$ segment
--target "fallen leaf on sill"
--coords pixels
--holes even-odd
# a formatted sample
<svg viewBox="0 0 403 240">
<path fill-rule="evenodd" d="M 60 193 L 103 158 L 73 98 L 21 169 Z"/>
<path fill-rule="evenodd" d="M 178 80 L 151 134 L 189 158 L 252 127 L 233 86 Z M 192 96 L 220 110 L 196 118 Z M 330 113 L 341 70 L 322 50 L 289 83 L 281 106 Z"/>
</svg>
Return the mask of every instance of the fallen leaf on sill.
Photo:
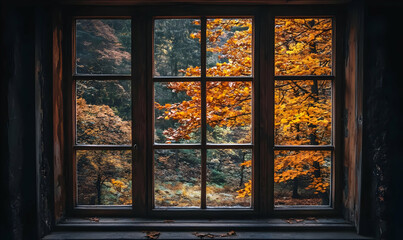
<svg viewBox="0 0 403 240">
<path fill-rule="evenodd" d="M 226 234 L 229 236 L 236 236 L 237 235 L 235 231 L 231 231 Z"/>
<path fill-rule="evenodd" d="M 219 235 L 219 237 L 225 237 L 232 236 L 236 236 L 236 232 L 234 231 L 230 231 L 224 234 Z"/>
<path fill-rule="evenodd" d="M 191 234 L 197 237 L 203 238 L 203 237 L 207 236 L 207 234 L 195 232 L 194 232 Z"/>
<path fill-rule="evenodd" d="M 213 234 L 209 233 L 203 233 L 193 232 L 195 233 L 191 233 L 195 236 L 201 238 L 201 239 L 206 237 L 211 238 L 220 237 L 220 235 L 217 235 L 217 236 Z"/>
<path fill-rule="evenodd" d="M 296 223 L 299 223 L 304 221 L 304 219 L 295 219 Z"/>
<path fill-rule="evenodd" d="M 176 221 L 173 220 L 164 220 L 164 223 L 172 223 Z"/>
<path fill-rule="evenodd" d="M 158 239 L 160 235 L 160 232 L 154 231 L 144 231 L 142 232 L 146 233 L 146 237 L 149 239 Z"/>
<path fill-rule="evenodd" d="M 292 218 L 288 218 L 290 219 L 284 219 L 282 220 L 290 224 L 293 224 L 293 220 L 295 219 Z"/>
<path fill-rule="evenodd" d="M 307 217 L 306 220 L 316 221 L 318 220 L 314 217 Z"/>
<path fill-rule="evenodd" d="M 99 222 L 99 218 L 95 217 L 92 217 L 88 219 L 92 222 Z"/>
</svg>

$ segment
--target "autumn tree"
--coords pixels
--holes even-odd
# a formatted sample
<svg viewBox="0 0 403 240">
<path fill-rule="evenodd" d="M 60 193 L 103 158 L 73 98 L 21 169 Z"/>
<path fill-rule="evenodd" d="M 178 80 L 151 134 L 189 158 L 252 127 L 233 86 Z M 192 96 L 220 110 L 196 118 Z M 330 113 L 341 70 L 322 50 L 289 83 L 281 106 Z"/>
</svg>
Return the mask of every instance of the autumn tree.
<svg viewBox="0 0 403 240">
<path fill-rule="evenodd" d="M 77 73 L 84 74 L 130 74 L 131 68 L 131 20 L 115 19 L 78 19 L 76 22 L 76 69 Z"/>
<path fill-rule="evenodd" d="M 293 145 L 317 145 L 330 143 L 331 111 L 331 85 L 326 81 L 276 81 L 275 109 L 276 144 Z M 326 75 L 331 73 L 331 46 L 332 36 L 330 19 L 276 19 L 275 31 L 276 35 L 275 48 L 276 53 L 275 66 L 275 75 Z M 207 50 L 208 56 L 207 67 L 207 76 L 250 76 L 252 72 L 252 21 L 248 19 L 208 19 L 207 24 Z M 207 82 L 206 90 L 207 120 L 208 127 L 232 128 L 250 126 L 252 109 L 251 102 L 251 82 Z M 329 187 L 330 166 L 328 153 L 317 151 L 297 151 L 293 152 L 276 152 L 275 167 L 275 183 L 290 183 L 294 185 L 293 197 L 298 198 L 298 189 L 302 180 L 309 183 L 304 189 L 312 189 L 314 193 L 322 196 L 324 202 L 329 201 L 326 198 Z M 154 106 L 163 113 L 157 118 L 172 119 L 180 124 L 176 127 L 167 129 L 163 132 L 168 142 L 177 141 L 181 139 L 189 139 L 200 127 L 200 109 L 201 103 L 200 84 L 193 82 L 171 82 L 166 86 L 174 92 L 184 92 L 189 96 L 189 100 L 171 104 L 160 105 L 157 101 Z M 189 67 L 180 71 L 187 76 L 200 76 L 200 67 Z M 243 189 L 238 190 L 239 197 L 251 196 L 251 181 L 247 181 Z M 235 142 L 250 142 L 250 134 Z M 200 31 L 190 34 L 191 38 L 200 39 Z M 251 167 L 251 160 L 247 160 L 240 166 Z M 195 26 L 201 23 L 195 21 Z"/>
<path fill-rule="evenodd" d="M 82 145 L 131 145 L 131 81 L 110 80 L 106 81 L 92 80 L 76 80 L 76 143 Z M 81 74 L 131 74 L 131 20 L 127 19 L 77 19 L 75 26 L 76 73 Z M 131 151 L 105 150 L 77 150 L 76 155 L 78 204 L 100 204 L 104 205 L 131 204 Z"/>
<path fill-rule="evenodd" d="M 131 155 L 130 151 L 83 150 L 77 152 L 78 185 L 79 203 L 90 204 L 131 204 Z M 109 105 L 96 105 L 88 104 L 84 98 L 77 98 L 76 102 L 77 106 L 77 142 L 81 144 L 93 144 L 97 145 L 108 144 L 130 144 L 131 140 L 131 125 L 130 121 L 122 120 Z M 90 87 L 92 83 L 87 83 L 86 87 Z M 77 95 L 82 97 L 80 90 Z"/>
</svg>

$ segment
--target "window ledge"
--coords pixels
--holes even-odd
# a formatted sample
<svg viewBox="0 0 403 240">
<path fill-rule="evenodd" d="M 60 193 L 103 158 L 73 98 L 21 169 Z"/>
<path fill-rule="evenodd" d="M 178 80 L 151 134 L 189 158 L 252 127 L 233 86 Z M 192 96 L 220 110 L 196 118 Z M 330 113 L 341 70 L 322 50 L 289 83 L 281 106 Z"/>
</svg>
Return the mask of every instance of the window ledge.
<svg viewBox="0 0 403 240">
<path fill-rule="evenodd" d="M 222 220 L 210 220 L 206 219 L 194 220 L 165 220 L 157 219 L 135 218 L 110 218 L 102 217 L 96 219 L 96 223 L 93 218 L 68 218 L 57 224 L 56 228 L 58 231 L 85 230 L 99 230 L 110 231 L 123 230 L 127 231 L 146 230 L 173 231 L 187 230 L 194 231 L 208 231 L 215 230 L 219 231 L 234 230 L 254 230 L 276 231 L 287 230 L 300 230 L 308 228 L 312 230 L 355 230 L 353 225 L 341 218 L 326 218 L 300 219 L 296 218 L 282 219 L 278 218 L 264 219 Z"/>
<path fill-rule="evenodd" d="M 158 239 L 202 239 L 193 234 L 194 232 L 205 233 L 212 233 L 216 238 L 231 239 L 338 239 L 373 239 L 355 234 L 355 227 L 343 219 L 337 218 L 319 218 L 310 220 L 290 218 L 291 219 L 281 219 L 277 218 L 267 219 L 229 220 L 171 220 L 120 218 L 106 218 L 92 219 L 92 221 L 88 218 L 68 218 L 57 225 L 54 232 L 42 239 L 46 240 L 67 239 L 145 239 L 146 234 L 142 231 L 159 231 L 160 235 Z M 222 237 L 218 237 L 230 231 L 235 231 L 237 235 Z"/>
<path fill-rule="evenodd" d="M 295 232 L 290 231 L 284 232 L 247 232 L 244 231 L 240 232 L 236 232 L 236 236 L 220 237 L 219 236 L 227 232 L 199 232 L 199 234 L 211 234 L 217 237 L 208 238 L 210 237 L 197 237 L 194 232 L 160 232 L 159 239 L 232 239 L 278 239 L 276 240 L 285 239 L 334 239 L 374 239 L 372 238 L 364 237 L 356 234 L 355 232 L 349 231 L 331 231 L 319 232 L 315 231 Z M 55 232 L 42 239 L 47 240 L 64 240 L 68 239 L 75 240 L 82 239 L 99 240 L 130 239 L 147 239 L 146 233 L 140 231 L 134 232 L 98 232 Z"/>
</svg>

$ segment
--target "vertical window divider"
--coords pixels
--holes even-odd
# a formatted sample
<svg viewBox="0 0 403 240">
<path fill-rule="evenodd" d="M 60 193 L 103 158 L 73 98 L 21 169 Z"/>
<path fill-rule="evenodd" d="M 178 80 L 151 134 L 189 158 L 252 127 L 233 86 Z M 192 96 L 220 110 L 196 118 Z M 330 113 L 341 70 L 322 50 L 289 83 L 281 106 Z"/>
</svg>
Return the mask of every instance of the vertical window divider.
<svg viewBox="0 0 403 240">
<path fill-rule="evenodd" d="M 149 53 L 147 49 L 147 45 L 149 40 L 148 35 L 148 30 L 147 15 L 143 13 L 142 9 L 137 9 L 132 17 L 132 101 L 132 111 L 133 117 L 132 136 L 133 172 L 132 188 L 133 196 L 133 212 L 136 217 L 146 217 L 148 209 L 147 194 L 149 194 L 147 190 L 149 182 L 147 178 L 147 160 L 148 152 L 147 135 L 148 113 L 147 109 L 149 102 L 147 97 L 148 93 L 143 89 L 149 89 L 148 80 L 147 56 Z"/>
<path fill-rule="evenodd" d="M 132 124 L 131 129 L 131 138 L 132 151 L 131 149 L 132 155 L 131 153 L 132 159 L 132 165 L 131 163 L 132 169 L 132 212 L 134 212 L 134 204 L 136 196 L 135 191 L 133 185 L 135 178 L 136 174 L 135 173 L 135 164 L 137 157 L 136 158 L 137 151 L 137 147 L 135 139 L 135 128 L 137 125 L 135 120 L 135 116 L 134 105 L 135 105 L 137 101 L 134 101 L 136 96 L 136 90 L 134 69 L 135 67 L 135 43 L 134 38 L 135 40 L 134 23 L 134 16 L 131 16 L 131 71 L 131 102 L 132 100 L 131 107 Z"/>
<path fill-rule="evenodd" d="M 268 204 L 267 209 L 267 214 L 272 215 L 274 211 L 274 158 L 274 143 L 275 133 L 274 129 L 275 125 L 275 81 L 274 79 L 275 73 L 275 16 L 270 11 L 268 18 L 268 32 L 266 32 L 266 38 L 268 39 L 267 60 L 269 66 L 268 71 L 268 84 L 267 89 L 269 90 L 267 94 L 268 108 L 268 118 L 266 115 L 268 126 L 268 141 L 267 145 L 269 149 L 269 152 L 267 152 L 267 158 L 266 162 L 267 172 L 265 181 L 268 184 L 266 190 L 267 191 L 266 195 Z"/>
<path fill-rule="evenodd" d="M 76 18 L 69 16 L 70 18 L 69 24 L 66 30 L 66 35 L 69 36 L 66 40 L 66 46 L 72 46 L 71 50 L 70 48 L 65 50 L 69 52 L 66 54 L 67 62 L 71 62 L 66 69 L 67 70 L 64 74 L 68 80 L 68 84 L 67 89 L 69 93 L 67 97 L 67 108 L 71 115 L 66 122 L 67 122 L 67 129 L 69 129 L 67 136 L 68 148 L 69 163 L 67 168 L 73 173 L 69 174 L 67 181 L 72 183 L 72 186 L 68 187 L 67 195 L 69 196 L 70 200 L 67 205 L 69 211 L 73 211 L 73 210 L 77 204 L 77 195 L 76 154 L 76 150 L 72 148 L 76 142 L 76 95 L 75 88 L 76 80 L 72 77 L 75 72 L 75 58 L 76 40 L 75 42 L 76 34 Z M 67 34 L 67 29 L 70 31 Z"/>
<path fill-rule="evenodd" d="M 206 191 L 207 165 L 206 167 L 207 161 L 207 151 L 206 149 L 207 136 L 206 132 L 207 132 L 206 126 L 207 128 L 206 103 L 206 45 L 206 39 L 207 21 L 204 15 L 201 19 L 201 134 L 201 177 L 201 209 L 206 209 Z"/>
</svg>

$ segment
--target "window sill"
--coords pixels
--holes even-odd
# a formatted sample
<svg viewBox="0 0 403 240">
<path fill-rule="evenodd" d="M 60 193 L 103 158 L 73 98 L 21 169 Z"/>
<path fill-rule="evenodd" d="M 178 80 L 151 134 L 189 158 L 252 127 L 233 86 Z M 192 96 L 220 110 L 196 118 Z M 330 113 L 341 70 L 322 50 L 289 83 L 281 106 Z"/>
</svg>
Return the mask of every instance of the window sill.
<svg viewBox="0 0 403 240">
<path fill-rule="evenodd" d="M 275 218 L 269 219 L 231 220 L 171 220 L 120 218 L 103 218 L 95 219 L 99 222 L 92 221 L 88 218 L 69 218 L 56 225 L 55 231 L 42 239 L 46 240 L 67 239 L 145 239 L 146 234 L 142 231 L 156 231 L 160 232 L 159 239 L 202 239 L 194 235 L 194 232 L 205 233 L 210 233 L 218 238 L 229 239 L 332 239 L 373 239 L 355 234 L 355 227 L 343 219 L 339 218 L 295 219 L 296 218 L 284 219 Z M 218 237 L 230 231 L 235 231 L 237 235 L 222 237 Z"/>
<path fill-rule="evenodd" d="M 96 218 L 97 223 L 89 218 L 68 218 L 56 225 L 56 231 L 77 231 L 75 230 L 86 231 L 98 230 L 107 231 L 118 231 L 122 230 L 126 231 L 147 230 L 170 231 L 179 231 L 183 230 L 196 231 L 219 231 L 234 230 L 257 231 L 261 230 L 268 231 L 295 230 L 305 230 L 308 228 L 312 230 L 354 230 L 354 226 L 343 219 L 339 218 L 319 218 L 310 220 L 301 218 L 301 219 L 294 218 L 284 219 L 277 218 L 265 219 L 230 220 L 210 220 L 206 219 L 202 220 L 166 220 L 156 219 L 134 218 L 102 218 Z"/>
</svg>

